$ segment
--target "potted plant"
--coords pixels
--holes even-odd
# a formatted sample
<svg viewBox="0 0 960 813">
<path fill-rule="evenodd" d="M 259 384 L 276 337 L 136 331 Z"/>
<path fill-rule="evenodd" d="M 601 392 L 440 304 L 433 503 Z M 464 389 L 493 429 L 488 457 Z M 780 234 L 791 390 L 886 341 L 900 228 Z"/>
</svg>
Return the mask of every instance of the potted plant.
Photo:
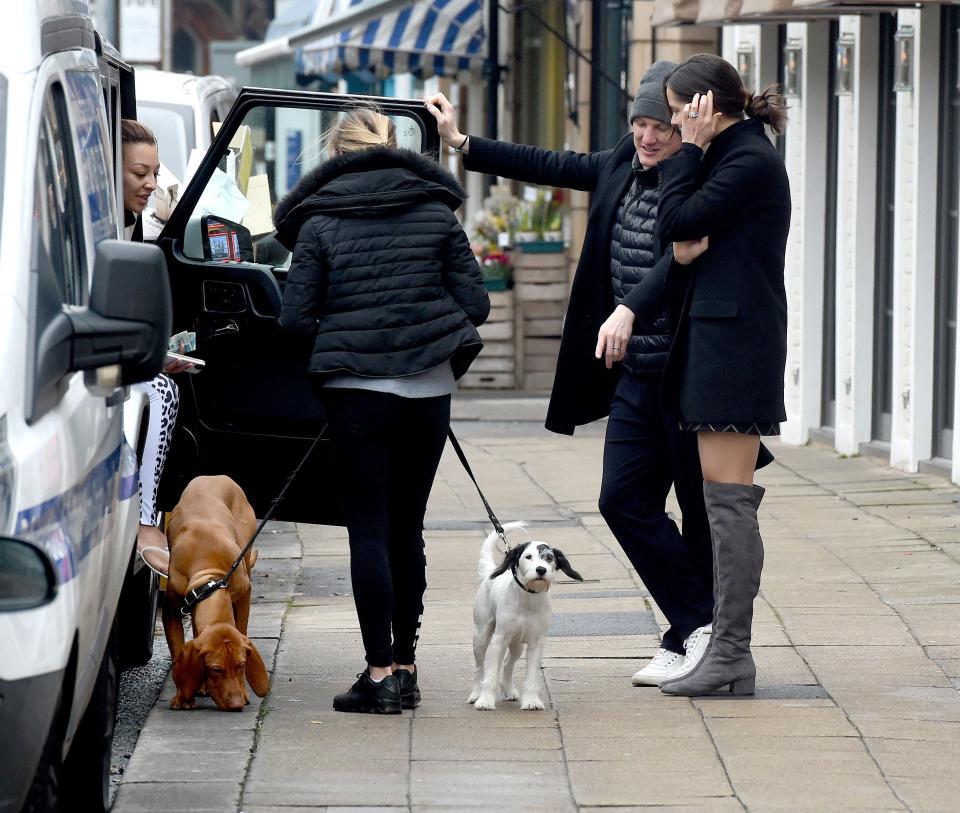
<svg viewBox="0 0 960 813">
<path fill-rule="evenodd" d="M 480 263 L 486 289 L 493 291 L 501 291 L 508 289 L 512 275 L 512 265 L 508 255 L 498 252 L 493 252 L 483 256 Z"/>
</svg>

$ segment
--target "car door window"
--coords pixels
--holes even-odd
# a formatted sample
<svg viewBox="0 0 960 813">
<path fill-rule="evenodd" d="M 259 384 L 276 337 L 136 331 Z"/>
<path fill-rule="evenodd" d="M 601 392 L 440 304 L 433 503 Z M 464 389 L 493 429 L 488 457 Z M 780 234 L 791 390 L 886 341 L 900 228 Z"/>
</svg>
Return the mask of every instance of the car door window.
<svg viewBox="0 0 960 813">
<path fill-rule="evenodd" d="M 107 123 L 100 102 L 100 89 L 97 75 L 90 71 L 68 71 L 66 75 L 67 90 L 70 104 L 72 128 L 77 138 L 80 176 L 83 180 L 87 207 L 92 229 L 91 237 L 95 244 L 102 240 L 116 237 L 116 220 L 112 190 L 113 183 L 109 170 L 111 160 L 106 133 Z"/>
<path fill-rule="evenodd" d="M 38 238 L 49 259 L 60 289 L 64 304 L 85 305 L 88 288 L 81 205 L 64 95 L 62 87 L 56 83 L 45 101 L 38 142 L 38 157 L 36 170 L 35 217 Z"/>
<path fill-rule="evenodd" d="M 341 110 L 259 106 L 248 111 L 191 212 L 186 230 L 183 249 L 186 256 L 211 262 L 247 261 L 277 269 L 288 267 L 290 259 L 289 252 L 274 239 L 273 211 L 276 204 L 308 173 L 328 159 L 323 145 L 324 135 L 345 112 Z M 398 113 L 389 115 L 397 127 L 398 146 L 418 152 L 424 147 L 424 136 L 421 123 L 410 115 Z M 240 227 L 223 229 L 225 223 Z"/>
</svg>

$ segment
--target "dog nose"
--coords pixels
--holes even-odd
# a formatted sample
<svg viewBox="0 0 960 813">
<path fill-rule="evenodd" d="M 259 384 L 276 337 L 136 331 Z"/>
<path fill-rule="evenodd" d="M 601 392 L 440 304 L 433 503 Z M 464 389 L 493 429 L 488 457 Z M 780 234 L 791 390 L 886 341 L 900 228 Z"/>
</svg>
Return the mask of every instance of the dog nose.
<svg viewBox="0 0 960 813">
<path fill-rule="evenodd" d="M 539 576 L 542 576 L 546 574 L 546 568 L 542 566 L 536 567 L 536 571 Z"/>
</svg>

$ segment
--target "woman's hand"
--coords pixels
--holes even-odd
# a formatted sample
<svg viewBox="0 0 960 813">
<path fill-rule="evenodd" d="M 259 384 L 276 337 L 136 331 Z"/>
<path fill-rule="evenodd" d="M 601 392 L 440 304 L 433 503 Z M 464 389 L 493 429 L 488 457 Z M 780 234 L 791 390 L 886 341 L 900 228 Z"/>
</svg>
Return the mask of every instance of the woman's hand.
<svg viewBox="0 0 960 813">
<path fill-rule="evenodd" d="M 443 93 L 437 93 L 423 100 L 429 112 L 434 116 L 438 124 L 438 132 L 443 142 L 448 146 L 456 148 L 462 144 L 465 137 L 458 129 L 456 118 L 456 111 L 454 105 L 447 99 Z M 463 148 L 464 153 L 468 153 L 468 145 Z"/>
<path fill-rule="evenodd" d="M 709 237 L 706 236 L 697 240 L 674 242 L 673 245 L 674 258 L 677 263 L 684 266 L 688 266 L 708 249 L 709 245 Z"/>
<path fill-rule="evenodd" d="M 716 126 L 723 114 L 714 112 L 712 90 L 705 94 L 695 93 L 690 103 L 686 104 L 681 112 L 680 121 L 682 141 L 686 143 L 692 143 L 704 149 L 717 133 Z"/>
<path fill-rule="evenodd" d="M 597 359 L 605 357 L 606 368 L 611 369 L 614 362 L 622 361 L 626 353 L 628 341 L 633 331 L 635 315 L 627 306 L 622 304 L 617 306 L 601 327 L 598 334 L 598 341 L 595 353 Z"/>
<path fill-rule="evenodd" d="M 177 374 L 185 371 L 194 366 L 188 362 L 184 362 L 174 359 L 168 359 L 163 368 L 163 372 L 169 374 Z M 178 346 L 178 353 L 183 354 L 184 348 L 182 341 Z"/>
</svg>

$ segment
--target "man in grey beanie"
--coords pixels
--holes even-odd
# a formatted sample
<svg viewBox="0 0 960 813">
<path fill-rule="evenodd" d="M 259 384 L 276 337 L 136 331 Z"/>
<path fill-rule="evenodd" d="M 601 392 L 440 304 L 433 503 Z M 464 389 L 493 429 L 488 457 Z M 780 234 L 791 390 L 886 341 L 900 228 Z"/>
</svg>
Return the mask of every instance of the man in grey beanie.
<svg viewBox="0 0 960 813">
<path fill-rule="evenodd" d="M 711 540 L 703 499 L 698 451 L 692 433 L 680 433 L 677 419 L 661 408 L 659 382 L 673 336 L 669 313 L 654 314 L 641 333 L 634 333 L 634 309 L 641 303 L 640 282 L 664 277 L 671 263 L 689 264 L 704 248 L 699 244 L 678 244 L 676 259 L 671 251 L 654 243 L 658 195 L 657 163 L 678 151 L 682 140 L 671 124 L 663 83 L 675 64 L 664 61 L 653 64 L 644 75 L 629 112 L 630 131 L 611 149 L 595 153 L 557 152 L 465 135 L 458 130 L 454 106 L 440 93 L 425 100 L 444 142 L 464 155 L 465 168 L 525 182 L 590 191 L 592 195 L 587 230 L 572 287 L 546 424 L 551 431 L 572 435 L 576 426 L 608 416 L 599 509 L 643 582 L 671 624 L 654 659 L 632 677 L 634 685 L 658 686 L 667 676 L 678 677 L 690 671 L 702 657 L 708 643 L 713 610 Z M 666 512 L 666 497 L 673 484 L 683 516 L 683 534 Z"/>
</svg>

